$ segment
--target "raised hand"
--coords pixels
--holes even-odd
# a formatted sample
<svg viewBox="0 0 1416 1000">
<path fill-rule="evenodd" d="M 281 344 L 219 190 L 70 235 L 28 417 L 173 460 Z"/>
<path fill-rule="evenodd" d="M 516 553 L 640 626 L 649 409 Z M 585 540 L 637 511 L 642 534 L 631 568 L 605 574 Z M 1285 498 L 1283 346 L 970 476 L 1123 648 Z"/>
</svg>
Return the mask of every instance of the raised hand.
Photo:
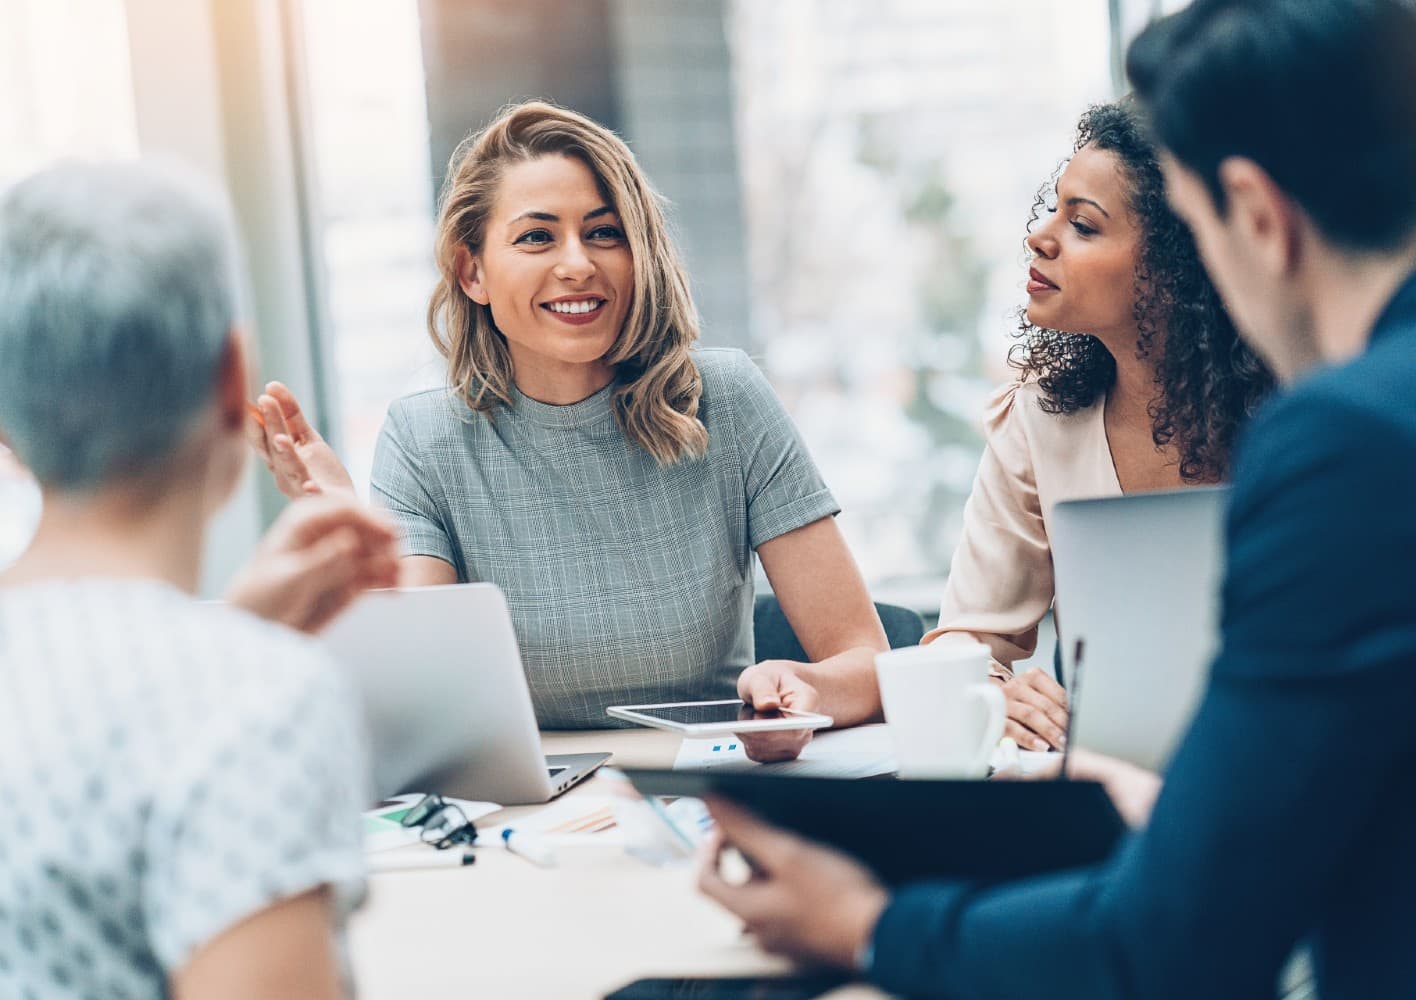
<svg viewBox="0 0 1416 1000">
<path fill-rule="evenodd" d="M 395 528 L 385 515 L 371 509 L 349 494 L 331 494 L 287 507 L 265 535 L 252 558 L 241 568 L 227 592 L 228 601 L 260 616 L 312 634 L 322 628 L 366 589 L 397 585 L 400 562 Z"/>
<path fill-rule="evenodd" d="M 328 444 L 306 419 L 293 393 L 280 382 L 270 382 L 255 404 L 255 409 L 246 419 L 246 438 L 270 471 L 280 492 L 293 499 L 328 492 L 354 492 L 352 479 Z"/>
</svg>

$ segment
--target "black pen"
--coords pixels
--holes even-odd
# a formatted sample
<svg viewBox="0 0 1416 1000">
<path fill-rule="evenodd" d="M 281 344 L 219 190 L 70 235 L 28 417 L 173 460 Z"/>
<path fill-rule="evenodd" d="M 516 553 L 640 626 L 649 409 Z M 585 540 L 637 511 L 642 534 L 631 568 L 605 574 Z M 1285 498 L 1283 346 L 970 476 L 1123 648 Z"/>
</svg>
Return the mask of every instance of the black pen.
<svg viewBox="0 0 1416 1000">
<path fill-rule="evenodd" d="M 1063 756 L 1059 778 L 1065 781 L 1068 777 L 1068 763 L 1073 744 L 1075 725 L 1075 714 L 1079 705 L 1080 679 L 1085 643 L 1084 639 L 1078 638 L 1074 644 L 1070 691 L 1068 695 L 1068 713 Z"/>
</svg>

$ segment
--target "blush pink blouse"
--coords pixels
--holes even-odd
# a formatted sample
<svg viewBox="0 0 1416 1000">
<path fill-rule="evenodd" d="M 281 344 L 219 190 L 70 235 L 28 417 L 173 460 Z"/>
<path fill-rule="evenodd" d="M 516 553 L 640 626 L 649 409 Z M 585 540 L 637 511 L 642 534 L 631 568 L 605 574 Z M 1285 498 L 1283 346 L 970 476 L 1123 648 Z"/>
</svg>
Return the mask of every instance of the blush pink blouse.
<svg viewBox="0 0 1416 1000">
<path fill-rule="evenodd" d="M 1039 407 L 1042 394 L 1035 381 L 1005 385 L 989 401 L 984 420 L 986 447 L 965 511 L 963 536 L 955 552 L 942 602 L 938 627 L 924 637 L 923 643 L 945 636 L 968 636 L 989 646 L 996 661 L 1009 673 L 1014 662 L 1031 656 L 1036 649 L 1038 625 L 1053 603 L 1054 579 L 1047 523 L 1054 505 L 1061 500 L 1119 495 L 1121 491 L 1104 426 L 1104 400 L 1070 414 L 1048 414 Z"/>
</svg>

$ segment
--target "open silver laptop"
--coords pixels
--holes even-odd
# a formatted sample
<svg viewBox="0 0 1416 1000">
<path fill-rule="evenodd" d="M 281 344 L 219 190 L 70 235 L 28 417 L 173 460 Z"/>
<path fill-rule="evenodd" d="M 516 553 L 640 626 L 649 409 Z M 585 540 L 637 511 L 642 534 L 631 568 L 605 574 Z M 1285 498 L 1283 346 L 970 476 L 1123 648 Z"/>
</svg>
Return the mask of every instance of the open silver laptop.
<svg viewBox="0 0 1416 1000">
<path fill-rule="evenodd" d="M 375 591 L 363 596 L 328 628 L 323 637 L 335 656 L 352 673 L 363 702 L 372 745 L 371 761 L 377 795 L 387 796 L 408 790 L 508 804 L 544 803 L 584 779 L 609 759 L 609 754 L 544 755 L 512 623 L 504 597 L 495 585 L 483 583 Z"/>
<path fill-rule="evenodd" d="M 1193 488 L 1109 498 L 1061 502 L 1052 509 L 1048 530 L 1055 568 L 1056 616 L 1065 683 L 1073 702 L 1069 745 L 1105 753 L 1163 772 L 1198 705 L 1218 639 L 1218 603 L 1222 566 L 1222 523 L 1228 492 L 1225 488 Z"/>
</svg>

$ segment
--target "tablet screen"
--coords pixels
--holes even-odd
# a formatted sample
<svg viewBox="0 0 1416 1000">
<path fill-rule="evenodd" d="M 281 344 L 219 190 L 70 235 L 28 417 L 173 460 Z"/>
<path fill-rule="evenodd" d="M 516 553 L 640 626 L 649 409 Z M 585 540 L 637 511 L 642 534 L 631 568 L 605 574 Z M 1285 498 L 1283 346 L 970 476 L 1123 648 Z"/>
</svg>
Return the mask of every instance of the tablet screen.
<svg viewBox="0 0 1416 1000">
<path fill-rule="evenodd" d="M 792 717 L 778 710 L 755 711 L 740 701 L 715 702 L 670 706 L 637 706 L 632 710 L 638 714 L 671 723 L 686 725 L 709 725 L 754 720 L 772 720 Z"/>
</svg>

